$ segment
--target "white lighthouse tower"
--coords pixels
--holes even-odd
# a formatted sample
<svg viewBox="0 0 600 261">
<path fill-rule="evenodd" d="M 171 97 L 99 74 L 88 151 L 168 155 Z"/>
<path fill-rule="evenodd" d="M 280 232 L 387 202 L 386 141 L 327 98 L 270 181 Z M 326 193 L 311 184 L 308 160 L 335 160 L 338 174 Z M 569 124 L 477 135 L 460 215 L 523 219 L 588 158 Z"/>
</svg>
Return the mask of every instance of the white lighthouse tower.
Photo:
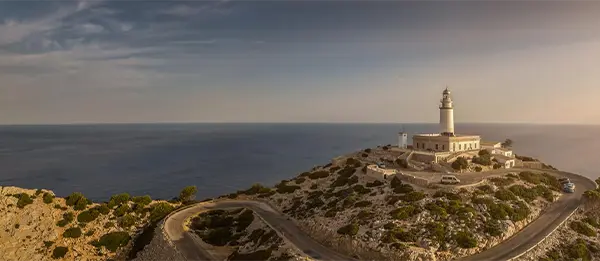
<svg viewBox="0 0 600 261">
<path fill-rule="evenodd" d="M 440 110 L 440 134 L 447 136 L 454 136 L 454 130 L 453 107 L 450 92 L 447 87 L 443 92 L 443 97 L 441 100 L 441 104 L 439 108 Z"/>
</svg>

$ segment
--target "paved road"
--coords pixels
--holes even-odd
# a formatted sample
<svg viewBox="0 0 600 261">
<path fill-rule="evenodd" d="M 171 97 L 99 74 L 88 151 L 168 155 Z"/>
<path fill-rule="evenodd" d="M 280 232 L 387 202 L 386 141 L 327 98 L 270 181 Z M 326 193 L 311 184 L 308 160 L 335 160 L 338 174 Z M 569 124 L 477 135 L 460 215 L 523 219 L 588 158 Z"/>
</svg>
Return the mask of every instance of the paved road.
<svg viewBox="0 0 600 261">
<path fill-rule="evenodd" d="M 244 207 L 252 210 L 265 220 L 276 232 L 297 247 L 298 249 L 314 259 L 321 260 L 353 260 L 353 259 L 342 255 L 320 244 L 303 232 L 292 222 L 266 204 L 261 202 L 249 201 L 235 201 L 221 201 L 212 203 L 208 202 L 199 204 L 187 209 L 182 210 L 171 216 L 165 221 L 164 228 L 167 235 L 187 260 L 215 260 L 211 255 L 199 247 L 188 232 L 184 231 L 183 227 L 185 219 L 204 211 L 213 209 L 236 208 Z"/>
<path fill-rule="evenodd" d="M 216 260 L 201 248 L 200 248 L 194 238 L 182 228 L 185 219 L 200 212 L 212 209 L 245 207 L 254 211 L 264 219 L 275 230 L 298 248 L 319 260 L 353 260 L 323 246 L 315 241 L 303 232 L 292 222 L 264 203 L 251 201 L 221 201 L 213 203 L 202 203 L 193 207 L 179 211 L 168 218 L 165 222 L 164 229 L 169 238 L 174 242 L 178 250 L 189 260 Z M 595 183 L 584 177 L 566 172 L 543 170 L 547 172 L 570 178 L 572 182 L 576 184 L 576 192 L 572 194 L 564 194 L 539 217 L 511 238 L 493 247 L 478 254 L 461 259 L 461 261 L 506 260 L 513 258 L 526 251 L 546 237 L 578 207 L 581 201 L 581 196 L 584 191 L 595 188 Z M 517 172 L 531 169 L 517 169 L 513 169 L 493 171 L 493 175 L 497 175 L 509 172 Z"/>
<path fill-rule="evenodd" d="M 546 172 L 568 177 L 572 182 L 576 184 L 576 192 L 571 194 L 565 194 L 547 209 L 535 220 L 514 236 L 491 248 L 475 255 L 474 255 L 459 260 L 463 261 L 484 261 L 508 260 L 522 254 L 541 241 L 566 219 L 581 203 L 581 196 L 584 191 L 596 188 L 595 183 L 589 179 L 575 174 L 564 172 L 543 170 Z M 522 171 L 528 169 L 518 169 Z"/>
</svg>

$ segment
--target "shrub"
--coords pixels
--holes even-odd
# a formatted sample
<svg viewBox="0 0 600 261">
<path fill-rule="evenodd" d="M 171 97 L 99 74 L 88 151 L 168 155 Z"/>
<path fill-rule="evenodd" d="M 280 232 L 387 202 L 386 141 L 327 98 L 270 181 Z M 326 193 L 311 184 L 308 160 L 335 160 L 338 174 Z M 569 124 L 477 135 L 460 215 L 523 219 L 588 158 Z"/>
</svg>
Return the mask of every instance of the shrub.
<svg viewBox="0 0 600 261">
<path fill-rule="evenodd" d="M 282 182 L 276 186 L 277 190 L 276 189 L 277 193 L 285 194 L 286 193 L 292 193 L 301 188 L 298 186 L 292 185 L 290 186 L 285 184 L 285 182 Z"/>
<path fill-rule="evenodd" d="M 18 223 L 14 225 L 14 228 L 17 229 L 20 227 L 20 223 L 19 225 Z"/>
<path fill-rule="evenodd" d="M 355 223 L 351 223 L 351 224 L 346 225 L 338 229 L 337 232 L 339 234 L 353 236 L 357 234 L 359 229 L 359 225 Z"/>
<path fill-rule="evenodd" d="M 484 228 L 484 232 L 490 235 L 491 236 L 498 237 L 496 236 L 501 236 L 503 232 L 501 231 L 503 230 L 501 224 L 498 220 L 494 219 L 488 219 L 486 223 L 485 221 Z"/>
<path fill-rule="evenodd" d="M 366 187 L 377 187 L 383 185 L 384 185 L 384 183 L 378 180 L 373 181 L 372 183 L 368 183 L 367 182 Z"/>
<path fill-rule="evenodd" d="M 152 201 L 151 197 L 148 195 L 144 195 L 146 196 L 141 196 L 133 197 L 132 200 L 134 203 L 145 206 L 150 204 Z"/>
<path fill-rule="evenodd" d="M 263 194 L 270 193 L 273 191 L 269 188 L 265 187 L 262 185 L 258 183 L 254 184 L 250 187 L 250 188 L 240 193 L 248 195 Z"/>
<path fill-rule="evenodd" d="M 566 247 L 564 253 L 572 260 L 578 260 L 587 261 L 592 260 L 592 256 L 590 250 L 589 250 L 585 241 L 581 239 L 579 239 Z"/>
<path fill-rule="evenodd" d="M 76 210 L 82 210 L 86 209 L 86 208 L 88 204 L 87 198 L 86 200 L 79 200 L 75 205 L 73 209 Z"/>
<path fill-rule="evenodd" d="M 72 227 L 74 228 L 69 228 L 64 231 L 63 236 L 63 237 L 70 238 L 79 238 L 82 234 L 82 232 L 80 228 L 78 227 Z"/>
<path fill-rule="evenodd" d="M 77 221 L 80 222 L 85 223 L 90 222 L 96 219 L 100 214 L 97 209 L 91 209 L 81 212 L 77 217 Z"/>
<path fill-rule="evenodd" d="M 391 222 L 387 223 L 383 226 L 384 228 L 385 229 L 390 230 L 396 228 L 396 224 L 395 224 Z"/>
<path fill-rule="evenodd" d="M 308 176 L 311 180 L 325 178 L 329 176 L 329 172 L 324 170 L 320 171 L 318 171 L 310 173 Z"/>
<path fill-rule="evenodd" d="M 585 223 L 578 221 L 574 221 L 570 224 L 570 228 L 577 232 L 577 233 L 591 237 L 595 237 L 597 235 L 596 231 Z"/>
<path fill-rule="evenodd" d="M 105 222 L 104 228 L 109 228 L 114 227 L 114 223 L 109 221 L 106 223 Z"/>
<path fill-rule="evenodd" d="M 68 248 L 66 247 L 59 246 L 55 247 L 52 253 L 52 258 L 55 259 L 59 259 L 64 257 L 68 251 Z"/>
<path fill-rule="evenodd" d="M 174 210 L 174 207 L 169 204 L 165 202 L 161 202 L 153 205 L 150 212 L 150 219 L 152 222 L 156 222 L 162 219 L 167 215 Z"/>
<path fill-rule="evenodd" d="M 598 217 L 592 217 L 588 216 L 581 220 L 584 222 L 596 228 L 600 228 L 600 222 L 598 221 Z"/>
<path fill-rule="evenodd" d="M 118 222 L 119 222 L 119 226 L 123 228 L 128 228 L 134 225 L 135 223 L 135 218 L 130 214 L 126 214 L 120 218 Z"/>
<path fill-rule="evenodd" d="M 94 242 L 95 247 L 96 246 L 103 246 L 107 249 L 112 252 L 114 252 L 120 247 L 127 245 L 131 238 L 127 232 L 120 231 L 118 232 L 114 232 L 108 233 L 104 235 L 96 242 Z"/>
<path fill-rule="evenodd" d="M 25 206 L 33 203 L 33 201 L 29 195 L 25 193 L 20 193 L 22 194 L 17 194 L 16 197 L 18 198 L 17 205 L 18 208 L 24 208 Z M 13 196 L 15 196 L 14 194 Z"/>
<path fill-rule="evenodd" d="M 397 229 L 389 232 L 394 236 L 394 238 L 402 242 L 413 242 L 417 241 L 417 237 L 414 232 L 405 231 L 401 229 Z"/>
<path fill-rule="evenodd" d="M 509 190 L 503 189 L 499 189 L 501 190 L 496 191 L 494 195 L 494 196 L 500 200 L 507 201 L 515 200 L 518 198 Z"/>
<path fill-rule="evenodd" d="M 473 248 L 477 246 L 477 241 L 473 234 L 465 231 L 459 231 L 454 237 L 454 239 L 459 247 L 464 248 Z"/>
<path fill-rule="evenodd" d="M 296 178 L 295 181 L 296 184 L 300 184 L 304 183 L 306 179 L 302 177 L 298 177 L 300 178 Z"/>
<path fill-rule="evenodd" d="M 476 172 L 481 172 L 482 170 L 483 169 L 479 166 L 476 166 L 475 169 Z"/>
<path fill-rule="evenodd" d="M 117 217 L 120 217 L 124 215 L 130 211 L 131 209 L 128 204 L 125 204 L 121 205 L 113 211 L 113 215 Z"/>
<path fill-rule="evenodd" d="M 401 220 L 405 220 L 420 213 L 422 211 L 421 210 L 418 206 L 408 205 L 396 209 L 391 211 L 390 214 L 391 215 L 393 219 Z"/>
<path fill-rule="evenodd" d="M 467 168 L 468 166 L 468 161 L 463 157 L 458 157 L 451 165 L 453 169 L 458 170 L 462 170 Z"/>
<path fill-rule="evenodd" d="M 490 178 L 489 181 L 490 181 L 496 185 L 496 186 L 501 187 L 507 186 L 512 184 L 516 181 L 513 180 L 515 179 L 509 178 L 493 177 L 495 178 Z"/>
<path fill-rule="evenodd" d="M 425 194 L 421 192 L 414 191 L 412 192 L 411 192 L 402 196 L 401 197 L 402 200 L 409 202 L 415 202 L 423 199 L 427 196 Z"/>
<path fill-rule="evenodd" d="M 354 207 L 366 207 L 372 205 L 372 203 L 368 201 L 360 201 L 356 203 L 355 202 Z"/>
<path fill-rule="evenodd" d="M 368 157 L 368 154 L 367 153 L 363 153 L 360 155 L 364 158 Z"/>
<path fill-rule="evenodd" d="M 318 185 L 316 184 L 312 184 L 314 185 L 311 185 L 310 189 L 314 189 L 313 190 L 318 188 Z"/>
<path fill-rule="evenodd" d="M 508 188 L 511 192 L 517 196 L 521 197 L 523 199 L 528 202 L 531 202 L 537 198 L 538 194 L 538 190 L 537 188 L 531 189 L 525 187 L 521 185 L 514 185 Z"/>
<path fill-rule="evenodd" d="M 397 187 L 402 185 L 403 184 L 401 180 L 396 176 L 394 176 L 391 181 L 390 183 L 390 187 L 393 189 L 395 189 Z"/>
<path fill-rule="evenodd" d="M 493 193 L 494 192 L 491 186 L 487 185 L 484 185 L 477 187 L 477 189 L 487 194 Z"/>
<path fill-rule="evenodd" d="M 47 193 L 47 192 L 43 194 L 43 202 L 46 204 L 51 204 L 53 202 L 54 196 L 49 193 Z"/>
<path fill-rule="evenodd" d="M 440 218 L 446 218 L 448 215 L 445 208 L 439 206 L 434 202 L 430 202 L 425 205 L 425 209 L 429 210 L 431 214 L 436 216 Z"/>
<path fill-rule="evenodd" d="M 445 223 L 437 222 L 426 223 L 425 227 L 427 231 L 427 232 L 431 239 L 441 244 L 445 243 L 446 239 L 445 235 L 447 234 Z"/>
<path fill-rule="evenodd" d="M 67 212 L 63 214 L 63 219 L 67 221 L 68 222 L 70 222 L 74 220 L 74 213 L 72 212 Z"/>
<path fill-rule="evenodd" d="M 48 248 L 54 244 L 54 241 L 45 241 L 43 242 L 45 247 Z"/>
<path fill-rule="evenodd" d="M 499 220 L 503 220 L 508 218 L 506 217 L 509 217 L 510 212 L 512 212 L 512 208 L 509 206 L 505 204 L 498 204 L 492 203 L 487 205 L 489 214 L 490 214 L 491 218 Z"/>
<path fill-rule="evenodd" d="M 492 162 L 490 154 L 483 154 L 478 157 L 476 156 L 472 158 L 472 162 L 478 164 L 488 166 L 492 165 Z"/>
<path fill-rule="evenodd" d="M 393 191 L 398 194 L 404 194 L 414 192 L 414 188 L 411 185 L 407 184 L 402 184 L 397 186 L 396 186 Z"/>
<path fill-rule="evenodd" d="M 66 200 L 66 205 L 69 206 L 75 206 L 78 201 L 83 200 L 87 201 L 81 192 L 75 192 L 65 198 Z"/>
<path fill-rule="evenodd" d="M 352 187 L 355 192 L 357 192 L 357 193 L 362 195 L 367 194 L 371 192 L 372 192 L 372 190 L 364 187 L 365 186 L 360 185 L 356 185 Z"/>
<path fill-rule="evenodd" d="M 188 186 L 184 188 L 183 188 L 180 193 L 178 199 L 183 202 L 186 201 L 192 200 L 197 192 L 197 187 L 195 186 Z"/>
<path fill-rule="evenodd" d="M 512 211 L 510 214 L 510 219 L 515 222 L 518 221 L 524 220 L 530 214 L 530 210 L 528 206 L 523 202 L 522 201 L 518 201 L 517 203 L 517 207 L 512 209 Z"/>
<path fill-rule="evenodd" d="M 107 205 L 108 204 L 102 204 L 97 207 L 97 211 L 101 214 L 105 215 L 109 214 L 110 210 Z"/>
</svg>

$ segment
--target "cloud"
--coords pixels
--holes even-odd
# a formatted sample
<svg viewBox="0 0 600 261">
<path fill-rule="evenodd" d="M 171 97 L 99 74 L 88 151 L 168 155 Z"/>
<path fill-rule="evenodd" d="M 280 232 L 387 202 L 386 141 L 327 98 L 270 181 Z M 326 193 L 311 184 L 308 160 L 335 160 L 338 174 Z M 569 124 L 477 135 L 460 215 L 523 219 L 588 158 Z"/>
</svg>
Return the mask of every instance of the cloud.
<svg viewBox="0 0 600 261">
<path fill-rule="evenodd" d="M 187 5 L 177 5 L 172 7 L 161 12 L 160 13 L 168 15 L 179 16 L 183 16 L 183 17 L 196 15 L 207 9 L 207 7 L 205 6 L 191 7 Z"/>
<path fill-rule="evenodd" d="M 104 27 L 100 25 L 96 24 L 87 23 L 82 25 L 77 26 L 77 29 L 80 33 L 85 34 L 93 34 L 100 33 L 104 31 Z"/>
</svg>

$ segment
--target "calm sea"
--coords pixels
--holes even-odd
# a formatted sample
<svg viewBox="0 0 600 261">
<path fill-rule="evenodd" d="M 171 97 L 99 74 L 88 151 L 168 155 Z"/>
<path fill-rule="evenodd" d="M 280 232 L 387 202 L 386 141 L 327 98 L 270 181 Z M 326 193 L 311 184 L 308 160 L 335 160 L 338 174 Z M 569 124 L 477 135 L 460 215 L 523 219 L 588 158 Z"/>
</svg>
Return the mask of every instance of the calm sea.
<svg viewBox="0 0 600 261">
<path fill-rule="evenodd" d="M 210 197 L 249 187 L 253 182 L 271 185 L 282 179 L 290 178 L 314 166 L 328 163 L 331 158 L 344 153 L 378 145 L 393 144 L 397 143 L 397 132 L 402 128 L 409 133 L 435 132 L 438 124 L 183 124 L 125 124 L 121 125 L 5 126 L 0 126 L 0 185 L 51 189 L 61 197 L 79 190 L 93 200 L 106 200 L 110 195 L 121 192 L 128 192 L 134 195 L 148 194 L 155 198 L 170 198 L 176 196 L 181 188 L 188 185 L 195 185 L 199 188 L 198 198 Z M 597 162 L 600 158 L 596 153 L 600 148 L 600 126 L 479 124 L 458 124 L 456 130 L 461 133 L 482 135 L 484 139 L 500 141 L 510 137 L 514 142 L 514 148 L 517 154 L 530 155 L 548 162 L 558 168 L 583 174 L 592 178 L 600 176 Z"/>
</svg>

